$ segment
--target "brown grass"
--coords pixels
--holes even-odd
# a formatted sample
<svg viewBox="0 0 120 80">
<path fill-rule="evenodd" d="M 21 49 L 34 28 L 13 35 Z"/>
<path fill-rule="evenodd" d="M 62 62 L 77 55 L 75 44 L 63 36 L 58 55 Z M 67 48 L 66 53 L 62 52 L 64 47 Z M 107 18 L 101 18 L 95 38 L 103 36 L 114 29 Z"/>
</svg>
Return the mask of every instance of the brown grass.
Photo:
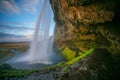
<svg viewBox="0 0 120 80">
<path fill-rule="evenodd" d="M 30 44 L 30 43 L 25 42 L 27 43 L 16 43 L 10 42 L 12 43 L 8 42 L 5 42 L 7 43 L 0 43 L 0 48 L 13 49 L 20 50 L 21 51 L 25 51 L 27 48 L 28 50 L 28 48 Z"/>
</svg>

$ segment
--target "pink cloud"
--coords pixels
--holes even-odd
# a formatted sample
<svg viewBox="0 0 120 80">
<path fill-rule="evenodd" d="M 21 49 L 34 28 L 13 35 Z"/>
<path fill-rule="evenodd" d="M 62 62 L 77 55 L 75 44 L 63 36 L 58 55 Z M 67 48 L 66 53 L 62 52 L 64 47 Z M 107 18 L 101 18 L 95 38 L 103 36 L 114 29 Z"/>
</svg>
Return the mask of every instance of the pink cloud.
<svg viewBox="0 0 120 80">
<path fill-rule="evenodd" d="M 4 0 L 1 0 L 0 3 L 1 7 L 0 8 L 1 8 L 1 12 L 5 12 L 6 11 L 10 12 L 11 11 L 15 13 L 19 13 L 19 9 L 13 0 L 8 1 Z"/>
<path fill-rule="evenodd" d="M 4 13 L 7 12 L 8 14 L 8 12 L 12 13 L 10 12 L 18 14 L 19 13 L 23 11 L 31 13 L 33 13 L 37 12 L 37 8 L 40 2 L 42 2 L 42 0 L 20 0 L 19 3 L 14 0 L 0 0 L 0 12 Z M 19 4 L 20 3 L 22 4 Z"/>
<path fill-rule="evenodd" d="M 23 0 L 22 4 L 23 3 L 22 9 L 23 7 L 24 11 L 32 13 L 35 13 L 37 11 L 37 7 L 40 1 L 41 0 Z"/>
<path fill-rule="evenodd" d="M 19 38 L 13 37 L 6 37 L 0 38 L 0 42 L 18 42 L 31 41 L 32 40 L 32 36 L 26 36 L 22 38 L 17 37 Z"/>
</svg>

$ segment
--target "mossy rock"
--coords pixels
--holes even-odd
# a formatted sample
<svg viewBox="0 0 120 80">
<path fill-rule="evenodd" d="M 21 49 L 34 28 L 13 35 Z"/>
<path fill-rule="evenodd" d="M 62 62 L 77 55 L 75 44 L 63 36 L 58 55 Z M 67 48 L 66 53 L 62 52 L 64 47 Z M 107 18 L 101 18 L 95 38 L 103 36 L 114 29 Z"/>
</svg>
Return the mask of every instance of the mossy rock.
<svg viewBox="0 0 120 80">
<path fill-rule="evenodd" d="M 13 68 L 8 64 L 4 64 L 0 65 L 0 70 L 13 70 Z"/>
<path fill-rule="evenodd" d="M 64 56 L 66 60 L 70 60 L 74 58 L 75 58 L 76 53 L 77 52 L 73 51 L 67 47 L 65 48 L 64 49 L 62 52 L 63 57 Z"/>
</svg>

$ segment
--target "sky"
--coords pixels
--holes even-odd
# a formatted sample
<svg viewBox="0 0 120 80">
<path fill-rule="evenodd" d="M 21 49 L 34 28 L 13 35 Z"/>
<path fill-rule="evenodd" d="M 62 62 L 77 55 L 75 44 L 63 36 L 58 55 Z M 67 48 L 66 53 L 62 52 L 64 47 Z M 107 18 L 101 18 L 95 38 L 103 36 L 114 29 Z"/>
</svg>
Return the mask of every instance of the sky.
<svg viewBox="0 0 120 80">
<path fill-rule="evenodd" d="M 35 27 L 39 12 L 40 12 L 42 6 L 43 0 L 0 0 L 0 42 L 12 42 L 19 41 L 17 42 L 22 41 L 31 41 L 32 37 Z M 50 33 L 48 34 L 52 35 L 53 33 L 53 29 L 55 24 L 53 18 L 54 16 L 52 12 L 51 22 L 50 31 Z"/>
</svg>

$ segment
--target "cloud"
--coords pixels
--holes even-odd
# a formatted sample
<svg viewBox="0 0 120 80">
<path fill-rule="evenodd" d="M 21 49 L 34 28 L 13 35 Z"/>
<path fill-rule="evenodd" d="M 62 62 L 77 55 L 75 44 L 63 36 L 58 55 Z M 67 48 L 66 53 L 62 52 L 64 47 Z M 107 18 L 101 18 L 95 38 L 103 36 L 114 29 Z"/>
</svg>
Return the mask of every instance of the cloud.
<svg viewBox="0 0 120 80">
<path fill-rule="evenodd" d="M 27 41 L 31 41 L 32 37 L 33 36 L 31 36 L 17 35 L 8 33 L 0 32 L 0 42 L 20 42 Z"/>
<path fill-rule="evenodd" d="M 19 12 L 19 7 L 15 4 L 14 0 L 7 0 L 9 1 L 5 0 L 0 0 L 0 10 L 1 8 L 0 12 L 4 13 L 7 12 L 19 13 L 20 11 Z"/>
<path fill-rule="evenodd" d="M 31 40 L 32 39 L 24 38 L 0 38 L 0 42 L 30 42 Z"/>
<path fill-rule="evenodd" d="M 31 13 L 33 13 L 37 12 L 37 8 L 39 4 L 41 1 L 42 0 L 18 0 L 20 1 L 16 0 L 0 0 L 0 12 L 2 13 L 6 13 L 10 12 L 18 14 L 19 13 L 23 11 Z"/>
<path fill-rule="evenodd" d="M 18 22 L 0 22 L 0 29 L 11 29 L 11 30 L 15 29 L 16 31 L 16 29 L 23 30 L 34 30 L 35 28 L 35 23 L 33 22 L 26 22 L 22 23 Z"/>
<path fill-rule="evenodd" d="M 40 1 L 41 0 L 21 0 L 23 4 L 22 9 L 23 7 L 24 11 L 32 13 L 35 13 L 37 11 L 37 7 Z"/>
<path fill-rule="evenodd" d="M 7 25 L 1 25 L 0 23 L 0 29 L 11 29 L 9 30 L 13 29 L 26 30 L 34 30 L 34 28 L 31 28 L 20 25 L 9 26 Z"/>
<path fill-rule="evenodd" d="M 11 38 L 22 38 L 26 36 L 22 35 L 17 35 L 8 33 L 0 32 L 0 38 L 10 37 Z"/>
</svg>

